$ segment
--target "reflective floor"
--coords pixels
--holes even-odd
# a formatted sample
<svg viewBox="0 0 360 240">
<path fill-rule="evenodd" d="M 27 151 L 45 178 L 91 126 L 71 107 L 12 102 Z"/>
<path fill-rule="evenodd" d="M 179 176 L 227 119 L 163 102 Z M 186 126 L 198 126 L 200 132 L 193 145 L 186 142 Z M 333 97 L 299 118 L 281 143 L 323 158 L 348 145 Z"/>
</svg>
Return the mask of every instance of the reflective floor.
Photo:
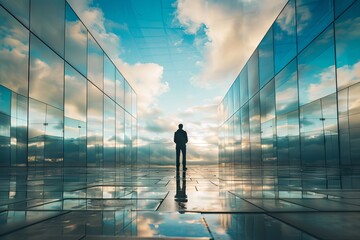
<svg viewBox="0 0 360 240">
<path fill-rule="evenodd" d="M 224 171 L 216 166 L 198 167 L 189 167 L 187 172 L 176 172 L 174 168 L 132 169 L 38 168 L 0 168 L 0 239 L 123 239 L 142 238 L 149 239 L 160 238 L 185 239 L 360 239 L 360 189 L 338 189 L 294 186 L 297 176 L 288 179 L 288 185 L 279 185 L 279 178 L 275 176 L 272 171 L 256 175 L 253 171 L 250 178 L 248 169 L 234 173 Z M 261 186 L 256 185 L 260 180 Z"/>
</svg>

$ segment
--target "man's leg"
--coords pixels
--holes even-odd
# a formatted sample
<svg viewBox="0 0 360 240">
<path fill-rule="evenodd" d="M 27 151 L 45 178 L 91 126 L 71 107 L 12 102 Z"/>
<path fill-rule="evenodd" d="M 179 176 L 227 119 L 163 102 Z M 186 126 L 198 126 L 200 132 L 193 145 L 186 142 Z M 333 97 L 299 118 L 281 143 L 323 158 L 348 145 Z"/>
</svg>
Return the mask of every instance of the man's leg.
<svg viewBox="0 0 360 240">
<path fill-rule="evenodd" d="M 176 147 L 176 169 L 179 170 L 180 164 L 180 148 L 178 147 Z"/>
<path fill-rule="evenodd" d="M 186 164 L 186 146 L 185 146 L 183 147 L 182 148 L 182 158 L 183 162 L 182 160 L 183 170 L 186 170 L 187 169 Z"/>
</svg>

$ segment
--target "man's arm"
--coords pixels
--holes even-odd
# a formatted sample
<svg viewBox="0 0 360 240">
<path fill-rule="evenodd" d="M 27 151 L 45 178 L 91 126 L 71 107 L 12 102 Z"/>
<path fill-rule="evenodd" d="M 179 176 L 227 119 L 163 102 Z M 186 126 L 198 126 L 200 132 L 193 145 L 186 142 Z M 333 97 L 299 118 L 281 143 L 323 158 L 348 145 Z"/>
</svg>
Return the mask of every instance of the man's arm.
<svg viewBox="0 0 360 240">
<path fill-rule="evenodd" d="M 174 143 L 176 143 L 176 131 L 174 134 Z"/>
<path fill-rule="evenodd" d="M 186 130 L 185 132 L 185 138 L 186 142 L 185 143 L 189 142 L 188 141 L 188 138 Z"/>
</svg>

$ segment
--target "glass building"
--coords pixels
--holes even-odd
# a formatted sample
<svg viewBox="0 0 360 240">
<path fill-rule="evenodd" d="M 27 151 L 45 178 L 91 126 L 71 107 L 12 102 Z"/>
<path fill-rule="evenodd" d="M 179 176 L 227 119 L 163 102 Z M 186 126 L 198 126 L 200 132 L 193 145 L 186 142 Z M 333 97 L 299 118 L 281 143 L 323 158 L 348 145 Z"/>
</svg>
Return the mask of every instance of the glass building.
<svg viewBox="0 0 360 240">
<path fill-rule="evenodd" d="M 137 106 L 136 93 L 70 6 L 65 0 L 42 1 L 38 0 L 24 0 L 18 1 L 0 0 L 0 157 L 0 167 L 17 166 L 50 167 L 54 166 L 101 167 L 117 167 L 135 164 L 137 160 Z"/>
<path fill-rule="evenodd" d="M 290 0 L 283 9 L 269 29 L 235 80 L 219 106 L 220 125 L 219 132 L 219 163 L 223 168 L 224 179 L 237 173 L 250 178 L 248 185 L 251 189 L 259 189 L 257 197 L 290 196 L 299 192 L 288 189 L 352 189 L 358 187 L 359 179 L 352 168 L 360 165 L 360 18 L 360 1 L 346 0 Z M 263 175 L 262 179 L 250 180 L 254 175 Z M 234 174 L 227 173 L 233 170 Z"/>
</svg>

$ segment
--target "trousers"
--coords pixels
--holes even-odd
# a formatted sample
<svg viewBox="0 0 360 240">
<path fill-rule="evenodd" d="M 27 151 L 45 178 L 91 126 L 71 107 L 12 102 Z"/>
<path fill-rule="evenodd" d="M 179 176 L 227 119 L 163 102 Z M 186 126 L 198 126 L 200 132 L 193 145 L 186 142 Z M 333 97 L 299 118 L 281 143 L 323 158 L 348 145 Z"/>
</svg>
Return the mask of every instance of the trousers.
<svg viewBox="0 0 360 240">
<path fill-rule="evenodd" d="M 182 154 L 182 160 L 183 170 L 186 170 L 186 146 L 176 146 L 176 168 L 179 169 L 180 165 L 180 150 Z"/>
</svg>

